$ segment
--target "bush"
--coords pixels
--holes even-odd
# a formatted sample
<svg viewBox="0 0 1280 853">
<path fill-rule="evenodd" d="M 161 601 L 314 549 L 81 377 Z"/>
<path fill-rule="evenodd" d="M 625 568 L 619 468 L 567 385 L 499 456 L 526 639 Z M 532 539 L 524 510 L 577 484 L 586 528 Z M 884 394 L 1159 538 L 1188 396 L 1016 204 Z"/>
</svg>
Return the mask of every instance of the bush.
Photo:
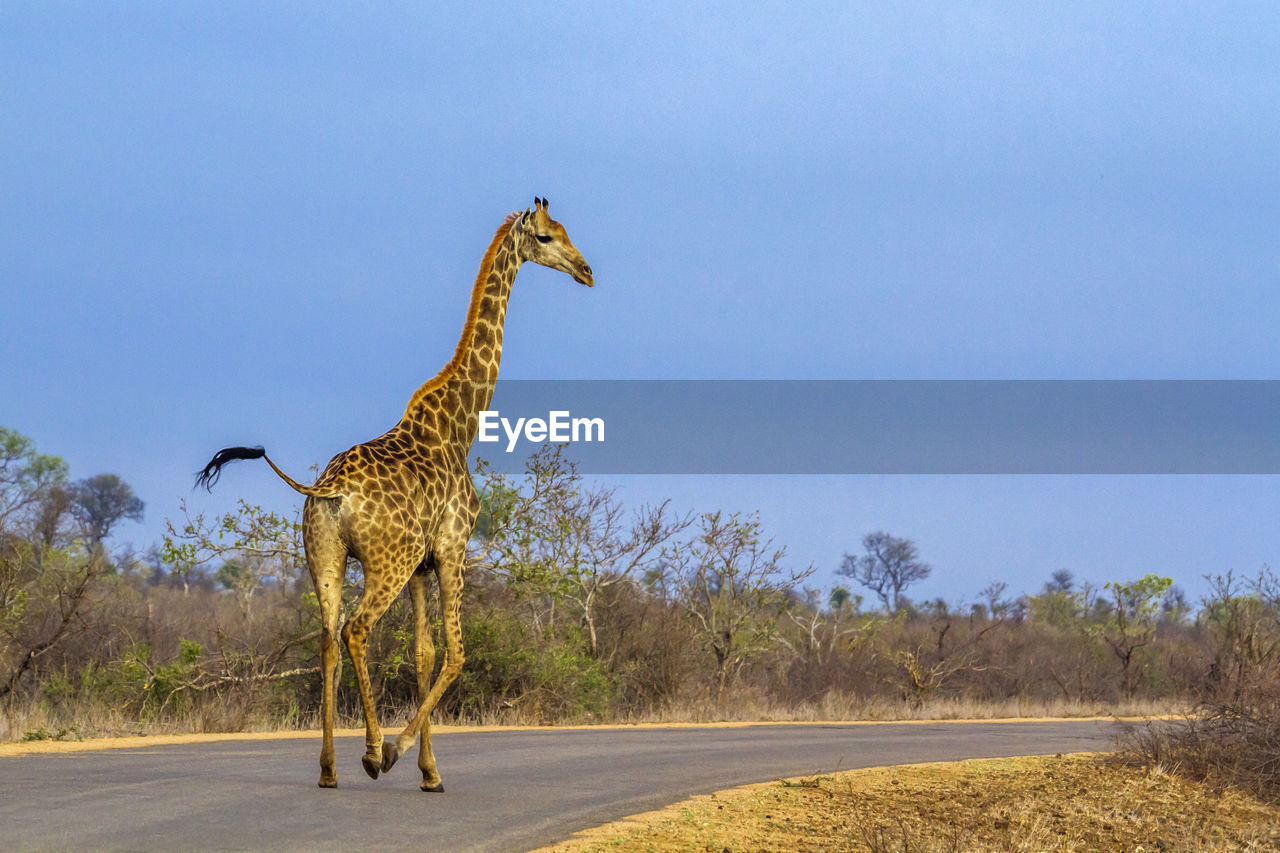
<svg viewBox="0 0 1280 853">
<path fill-rule="evenodd" d="M 1201 682 L 1198 714 L 1180 723 L 1152 725 L 1128 737 L 1123 755 L 1131 760 L 1163 766 L 1199 780 L 1242 788 L 1267 801 L 1280 802 L 1280 581 L 1266 568 L 1249 584 L 1239 584 L 1230 573 L 1212 579 L 1214 593 L 1206 600 L 1201 617 L 1212 639 L 1213 660 L 1206 678 Z"/>
<path fill-rule="evenodd" d="M 618 693 L 617 681 L 586 652 L 584 639 L 576 628 L 544 632 L 541 637 L 530 625 L 500 610 L 485 610 L 462 622 L 467 661 L 455 687 L 448 691 L 440 707 L 445 714 L 464 719 L 483 721 L 513 721 L 536 723 L 595 721 L 612 717 Z"/>
</svg>

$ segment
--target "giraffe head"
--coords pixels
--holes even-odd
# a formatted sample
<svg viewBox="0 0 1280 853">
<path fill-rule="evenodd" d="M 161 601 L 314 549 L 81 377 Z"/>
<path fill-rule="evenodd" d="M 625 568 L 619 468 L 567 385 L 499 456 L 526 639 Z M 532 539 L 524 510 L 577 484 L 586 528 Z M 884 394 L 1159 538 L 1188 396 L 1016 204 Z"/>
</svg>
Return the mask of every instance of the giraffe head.
<svg viewBox="0 0 1280 853">
<path fill-rule="evenodd" d="M 535 198 L 535 209 L 525 211 L 515 219 L 513 229 L 518 230 L 522 238 L 519 242 L 521 259 L 529 261 L 567 273 L 581 284 L 592 287 L 594 282 L 591 268 L 569 238 L 563 226 L 551 218 L 547 212 L 548 204 L 546 198 Z"/>
</svg>

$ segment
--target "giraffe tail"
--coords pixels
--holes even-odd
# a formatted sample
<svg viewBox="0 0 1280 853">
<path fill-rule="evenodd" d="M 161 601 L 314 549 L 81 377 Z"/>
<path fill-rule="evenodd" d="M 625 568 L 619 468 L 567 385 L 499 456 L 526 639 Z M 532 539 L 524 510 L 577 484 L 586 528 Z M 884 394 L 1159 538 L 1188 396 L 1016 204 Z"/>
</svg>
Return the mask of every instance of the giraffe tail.
<svg viewBox="0 0 1280 853">
<path fill-rule="evenodd" d="M 267 457 L 263 447 L 232 447 L 221 449 L 197 475 L 195 483 L 196 488 L 203 487 L 210 490 L 220 477 L 222 467 L 229 462 L 240 460 L 264 458 L 275 473 L 296 491 L 304 495 L 323 498 L 339 497 L 341 493 L 330 488 L 303 485 L 294 480 L 279 468 Z"/>
</svg>

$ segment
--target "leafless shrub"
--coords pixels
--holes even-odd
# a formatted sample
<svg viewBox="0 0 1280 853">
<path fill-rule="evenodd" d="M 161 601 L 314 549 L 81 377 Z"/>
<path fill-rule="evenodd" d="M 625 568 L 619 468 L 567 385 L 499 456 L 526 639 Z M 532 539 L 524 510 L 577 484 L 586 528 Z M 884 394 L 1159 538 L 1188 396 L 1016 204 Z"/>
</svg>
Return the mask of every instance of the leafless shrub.
<svg viewBox="0 0 1280 853">
<path fill-rule="evenodd" d="M 1253 581 L 1241 584 L 1232 574 L 1210 578 L 1212 590 L 1201 613 L 1213 641 L 1213 661 L 1201 687 L 1198 713 L 1178 723 L 1150 725 L 1130 735 L 1123 744 L 1122 758 L 1168 768 L 1200 780 L 1243 788 L 1266 800 L 1280 803 L 1280 583 L 1270 569 L 1265 567 Z"/>
</svg>

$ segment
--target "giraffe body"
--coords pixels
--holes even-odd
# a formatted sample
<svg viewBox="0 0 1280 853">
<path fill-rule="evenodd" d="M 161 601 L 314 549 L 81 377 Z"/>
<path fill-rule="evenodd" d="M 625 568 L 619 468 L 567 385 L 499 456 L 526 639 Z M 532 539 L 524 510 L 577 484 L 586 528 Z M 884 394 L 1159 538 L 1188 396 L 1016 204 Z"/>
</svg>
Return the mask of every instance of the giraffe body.
<svg viewBox="0 0 1280 853">
<path fill-rule="evenodd" d="M 267 458 L 268 464 L 292 487 L 306 496 L 302 516 L 305 555 L 318 597 L 322 621 L 323 727 L 320 787 L 337 786 L 333 739 L 336 679 L 340 663 L 339 634 L 347 646 L 356 674 L 365 715 L 366 751 L 361 763 L 372 778 L 389 769 L 421 733 L 420 765 L 423 791 L 443 791 L 431 746 L 428 717 L 445 690 L 459 674 L 464 660 L 460 612 L 466 548 L 480 506 L 466 460 L 478 430 L 479 412 L 488 407 L 498 375 L 505 313 L 512 284 L 522 262 L 531 261 L 569 273 L 582 284 L 593 285 L 592 272 L 561 226 L 547 215 L 545 200 L 539 199 L 532 210 L 511 214 L 496 234 L 482 261 L 461 338 L 449 364 L 414 393 L 400 422 L 383 435 L 334 456 L 311 487 L 296 483 Z M 415 659 L 420 705 L 413 719 L 395 739 L 383 742 L 365 657 L 368 633 L 398 595 L 407 587 L 415 616 Z M 427 584 L 432 574 L 438 580 L 446 652 L 439 676 L 432 684 L 435 656 L 427 609 Z M 365 590 L 350 617 L 340 626 L 343 582 L 349 555 L 361 563 Z M 211 486 L 226 461 L 266 456 L 262 448 L 228 448 L 215 455 L 196 481 Z"/>
</svg>

